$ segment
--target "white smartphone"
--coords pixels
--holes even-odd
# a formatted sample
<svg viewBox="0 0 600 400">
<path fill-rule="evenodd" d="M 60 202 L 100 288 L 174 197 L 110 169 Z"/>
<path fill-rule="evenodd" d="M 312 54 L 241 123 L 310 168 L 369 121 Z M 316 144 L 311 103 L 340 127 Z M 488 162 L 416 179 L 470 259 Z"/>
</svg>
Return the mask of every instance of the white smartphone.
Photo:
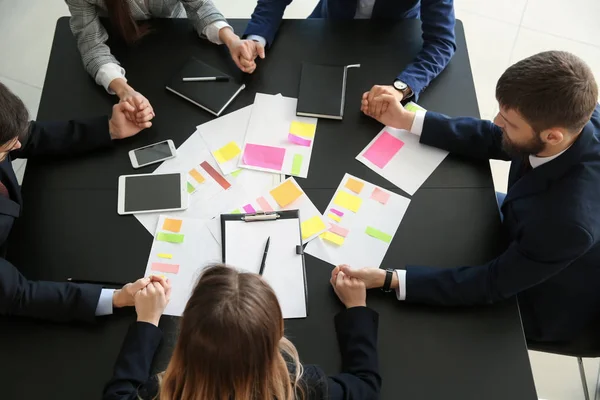
<svg viewBox="0 0 600 400">
<path fill-rule="evenodd" d="M 129 156 L 133 167 L 138 168 L 176 157 L 176 149 L 172 140 L 166 140 L 161 142 L 160 142 L 129 151 Z"/>
<path fill-rule="evenodd" d="M 120 176 L 118 183 L 118 214 L 123 215 L 137 213 L 162 212 L 181 210 L 187 209 L 189 200 L 189 195 L 187 191 L 187 177 L 185 173 L 171 173 L 167 174 L 148 174 L 128 175 Z"/>
</svg>

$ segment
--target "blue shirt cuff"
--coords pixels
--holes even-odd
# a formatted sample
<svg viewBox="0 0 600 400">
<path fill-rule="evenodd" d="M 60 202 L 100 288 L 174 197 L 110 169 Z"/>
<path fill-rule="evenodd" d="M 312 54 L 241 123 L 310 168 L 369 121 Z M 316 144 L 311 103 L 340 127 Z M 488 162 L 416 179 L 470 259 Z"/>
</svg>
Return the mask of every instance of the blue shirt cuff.
<svg viewBox="0 0 600 400">
<path fill-rule="evenodd" d="M 109 315 L 113 314 L 113 296 L 115 289 L 102 289 L 101 292 L 98 303 L 95 313 L 96 316 L 102 316 Z"/>
<path fill-rule="evenodd" d="M 246 38 L 246 39 L 256 41 L 260 43 L 263 47 L 266 47 L 266 39 L 261 36 L 257 35 L 248 35 Z"/>
</svg>

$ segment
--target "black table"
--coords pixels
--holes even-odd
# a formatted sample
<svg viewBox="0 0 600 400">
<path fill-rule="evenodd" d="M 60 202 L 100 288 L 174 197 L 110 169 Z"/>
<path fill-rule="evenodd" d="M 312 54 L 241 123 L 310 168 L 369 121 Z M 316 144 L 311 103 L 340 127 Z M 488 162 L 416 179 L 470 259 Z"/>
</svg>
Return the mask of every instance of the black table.
<svg viewBox="0 0 600 400">
<path fill-rule="evenodd" d="M 178 146 L 195 130 L 195 126 L 212 118 L 209 114 L 165 91 L 164 84 L 187 58 L 193 55 L 245 81 L 248 86 L 226 111 L 232 111 L 252 103 L 256 91 L 297 97 L 301 61 L 341 64 L 362 63 L 361 69 L 350 71 L 344 122 L 320 120 L 308 179 L 297 180 L 322 212 L 346 172 L 406 195 L 353 158 L 381 128 L 378 123 L 359 114 L 360 95 L 376 83 L 388 84 L 421 48 L 419 21 L 395 22 L 284 20 L 276 42 L 254 75 L 244 77 L 237 71 L 226 50 L 200 40 L 186 21 L 154 21 L 154 33 L 130 50 L 115 42 L 110 47 L 127 70 L 130 83 L 149 98 L 157 112 L 153 127 L 134 138 L 118 143 L 115 149 L 72 160 L 29 161 L 23 186 L 23 214 L 12 233 L 9 257 L 29 279 L 65 280 L 68 276 L 105 281 L 131 281 L 143 275 L 152 238 L 133 217 L 116 215 L 117 176 L 134 172 L 126 154 L 131 149 L 171 137 Z M 375 290 L 369 294 L 368 304 L 380 313 L 380 363 L 383 382 L 382 399 L 536 399 L 536 395 L 516 301 L 485 307 L 454 309 L 404 304 Z M 3 399 L 88 399 L 99 398 L 134 313 L 130 308 L 101 319 L 94 325 L 63 325 L 13 318 L 0 320 L 0 379 Z M 385 259 L 385 266 L 399 266 L 409 263 L 448 266 L 482 263 L 498 254 L 503 248 L 489 165 L 449 156 L 416 194 Z M 106 112 L 115 100 L 94 83 L 83 68 L 66 18 L 59 19 L 39 110 L 39 120 L 57 120 L 92 116 Z M 337 372 L 340 364 L 332 317 L 342 308 L 329 286 L 330 265 L 307 255 L 309 318 L 286 321 L 286 333 L 297 345 L 303 362 L 320 364 L 328 373 Z M 462 25 L 459 21 L 456 30 L 459 50 L 446 70 L 429 87 L 418 103 L 447 114 L 479 116 Z M 162 317 L 161 326 L 167 335 L 155 362 L 157 371 L 165 367 L 175 339 L 178 318 Z M 242 32 L 247 20 L 232 20 L 235 31 Z M 152 172 L 152 166 L 138 172 Z"/>
</svg>

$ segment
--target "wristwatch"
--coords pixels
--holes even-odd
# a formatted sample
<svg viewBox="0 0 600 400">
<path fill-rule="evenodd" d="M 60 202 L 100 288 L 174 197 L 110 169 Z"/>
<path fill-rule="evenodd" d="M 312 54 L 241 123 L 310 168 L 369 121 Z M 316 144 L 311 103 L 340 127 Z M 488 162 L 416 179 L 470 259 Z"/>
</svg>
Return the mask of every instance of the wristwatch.
<svg viewBox="0 0 600 400">
<path fill-rule="evenodd" d="M 400 91 L 403 95 L 403 98 L 407 98 L 411 96 L 412 95 L 412 91 L 411 90 L 406 83 L 398 79 L 394 81 L 393 86 L 396 90 Z"/>
<path fill-rule="evenodd" d="M 384 283 L 381 289 L 383 292 L 388 293 L 392 291 L 391 286 L 392 281 L 395 270 L 391 269 L 386 269 L 386 274 Z"/>
</svg>

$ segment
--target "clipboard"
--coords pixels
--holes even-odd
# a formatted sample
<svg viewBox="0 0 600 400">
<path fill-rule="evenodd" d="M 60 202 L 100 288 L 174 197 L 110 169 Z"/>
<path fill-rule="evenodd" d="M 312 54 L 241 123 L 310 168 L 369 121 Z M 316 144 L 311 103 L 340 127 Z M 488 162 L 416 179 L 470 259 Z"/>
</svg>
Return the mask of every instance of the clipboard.
<svg viewBox="0 0 600 400">
<path fill-rule="evenodd" d="M 221 214 L 221 223 L 222 261 L 241 271 L 255 273 L 259 272 L 266 241 L 270 237 L 270 244 L 264 270 L 263 277 L 271 286 L 277 295 L 282 311 L 284 319 L 295 318 L 305 318 L 308 314 L 307 283 L 299 210 L 287 210 L 267 213 L 260 212 L 249 214 Z"/>
</svg>

